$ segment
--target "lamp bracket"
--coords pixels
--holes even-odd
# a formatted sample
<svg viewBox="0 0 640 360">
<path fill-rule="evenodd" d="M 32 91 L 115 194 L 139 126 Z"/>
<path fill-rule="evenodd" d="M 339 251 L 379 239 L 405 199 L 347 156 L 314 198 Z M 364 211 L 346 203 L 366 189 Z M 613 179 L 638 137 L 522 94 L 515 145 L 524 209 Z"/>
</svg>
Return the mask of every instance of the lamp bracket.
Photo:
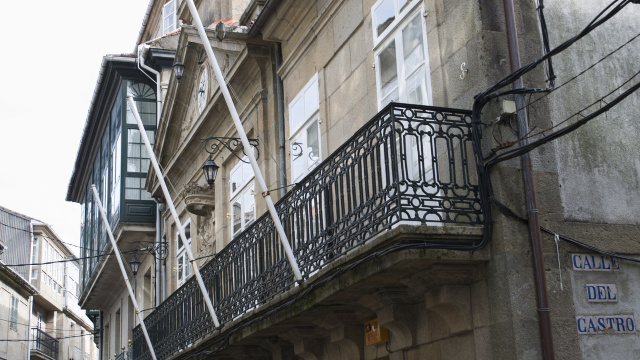
<svg viewBox="0 0 640 360">
<path fill-rule="evenodd" d="M 205 150 L 212 156 L 224 148 L 228 150 L 241 161 L 245 163 L 249 163 L 249 161 L 245 161 L 242 156 L 238 155 L 241 151 L 243 155 L 247 155 L 247 154 L 240 138 L 232 137 L 220 137 L 213 136 L 202 139 Z M 257 138 L 249 138 L 249 144 L 254 148 L 257 160 L 259 157 L 259 151 L 258 146 L 259 142 Z"/>
<path fill-rule="evenodd" d="M 190 47 L 195 49 L 197 58 L 198 65 L 200 65 L 206 60 L 201 57 L 204 53 L 204 51 L 201 52 L 197 45 L 188 43 L 180 48 L 176 53 Z M 186 49 L 185 52 L 186 54 Z"/>
<path fill-rule="evenodd" d="M 168 249 L 167 242 L 159 242 L 161 243 L 138 241 L 133 241 L 132 244 L 135 252 L 140 251 L 145 251 L 152 255 L 154 258 L 158 258 L 161 260 L 165 260 L 168 253 Z"/>
</svg>

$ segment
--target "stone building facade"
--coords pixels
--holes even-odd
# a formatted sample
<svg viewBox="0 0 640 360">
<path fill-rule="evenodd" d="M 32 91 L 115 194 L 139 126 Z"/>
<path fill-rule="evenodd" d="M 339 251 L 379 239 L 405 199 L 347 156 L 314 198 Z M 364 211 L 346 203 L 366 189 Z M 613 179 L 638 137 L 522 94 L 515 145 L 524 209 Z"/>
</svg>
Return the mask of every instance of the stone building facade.
<svg viewBox="0 0 640 360">
<path fill-rule="evenodd" d="M 572 4 L 516 2 L 512 17 L 508 1 L 370 0 L 279 0 L 201 1 L 196 3 L 211 46 L 228 85 L 244 129 L 254 145 L 241 151 L 232 138 L 239 137 L 186 2 L 151 1 L 139 38 L 147 63 L 169 49 L 185 70 L 179 80 L 167 65 L 157 67 L 161 103 L 153 147 L 187 238 L 182 240 L 154 171 L 147 173 L 144 189 L 159 202 L 154 238 L 167 247 L 166 260 L 144 259 L 143 272 L 155 275 L 155 285 L 137 285 L 136 292 L 152 288 L 156 309 L 144 315 L 158 358 L 281 359 L 534 359 L 549 351 L 559 359 L 630 358 L 638 351 L 636 322 L 637 294 L 637 214 L 638 151 L 632 143 L 639 126 L 630 119 L 640 100 L 635 93 L 581 128 L 530 151 L 533 184 L 523 181 L 528 165 L 512 158 L 489 168 L 476 165 L 500 158 L 524 137 L 533 143 L 614 102 L 614 98 L 632 87 L 635 70 L 629 59 L 637 50 L 636 3 L 616 2 L 603 13 L 616 14 L 564 51 L 524 74 L 524 87 L 537 90 L 515 100 L 510 92 L 479 106 L 477 102 L 495 92 L 509 90 L 515 78 L 493 87 L 515 70 L 515 52 L 523 65 L 545 56 L 545 41 L 553 48 L 582 31 L 608 4 L 596 0 Z M 296 283 L 278 242 L 260 187 L 245 155 L 253 150 L 304 276 Z M 192 248 L 222 325 L 216 330 L 205 308 L 184 247 Z M 131 332 L 134 358 L 151 358 L 139 326 Z M 159 46 L 167 15 L 182 27 L 172 35 L 175 43 Z M 211 158 L 220 168 L 210 190 L 201 168 Z M 520 220 L 538 216 L 541 229 L 539 255 L 531 244 L 538 228 Z M 525 106 L 530 123 L 523 135 L 516 130 Z M 548 313 L 549 329 L 542 325 Z M 532 209 L 532 192 L 538 204 Z"/>
</svg>

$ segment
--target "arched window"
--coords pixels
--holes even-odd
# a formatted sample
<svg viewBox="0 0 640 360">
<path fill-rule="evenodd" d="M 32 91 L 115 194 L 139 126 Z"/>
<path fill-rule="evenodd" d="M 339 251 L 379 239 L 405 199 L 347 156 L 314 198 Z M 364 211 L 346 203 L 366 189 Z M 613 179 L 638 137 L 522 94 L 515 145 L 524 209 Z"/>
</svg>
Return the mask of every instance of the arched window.
<svg viewBox="0 0 640 360">
<path fill-rule="evenodd" d="M 127 103 L 126 121 L 127 133 L 127 160 L 126 167 L 125 196 L 125 200 L 151 200 L 150 194 L 144 190 L 146 177 L 150 164 L 150 158 L 143 141 L 131 108 Z M 146 83 L 129 81 L 127 83 L 127 96 L 133 97 L 142 122 L 145 127 L 146 134 L 152 146 L 155 140 L 156 122 L 156 95 L 154 89 Z"/>
</svg>

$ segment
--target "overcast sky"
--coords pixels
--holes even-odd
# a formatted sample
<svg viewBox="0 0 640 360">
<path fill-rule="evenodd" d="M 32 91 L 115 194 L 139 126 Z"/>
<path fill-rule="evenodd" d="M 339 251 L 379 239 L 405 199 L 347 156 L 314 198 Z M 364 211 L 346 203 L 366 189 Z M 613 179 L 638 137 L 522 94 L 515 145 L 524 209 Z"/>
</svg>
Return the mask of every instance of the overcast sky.
<svg viewBox="0 0 640 360">
<path fill-rule="evenodd" d="M 65 202 L 67 187 L 72 171 L 103 54 L 132 53 L 149 0 L 111 0 L 107 2 L 90 0 L 35 1 L 7 1 L 3 6 L 4 29 L 0 35 L 0 43 L 3 49 L 0 58 L 1 79 L 0 92 L 0 206 L 49 223 L 64 242 L 79 245 L 80 204 Z M 78 253 L 78 247 L 69 246 L 71 250 Z"/>
</svg>

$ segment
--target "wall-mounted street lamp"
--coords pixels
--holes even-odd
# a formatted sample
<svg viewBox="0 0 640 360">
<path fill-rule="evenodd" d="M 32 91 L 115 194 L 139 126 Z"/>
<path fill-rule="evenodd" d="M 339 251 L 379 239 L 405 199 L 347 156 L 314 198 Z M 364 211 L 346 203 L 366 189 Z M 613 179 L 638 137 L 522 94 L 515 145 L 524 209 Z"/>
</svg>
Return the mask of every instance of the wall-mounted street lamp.
<svg viewBox="0 0 640 360">
<path fill-rule="evenodd" d="M 130 267 L 134 277 L 136 276 L 139 270 L 139 267 L 141 263 L 137 258 L 136 254 L 134 252 L 134 255 L 132 259 L 130 261 Z"/>
<path fill-rule="evenodd" d="M 167 255 L 167 243 L 165 242 L 157 243 L 153 242 L 135 241 L 132 243 L 134 246 L 134 254 L 133 258 L 129 262 L 130 268 L 134 278 L 137 274 L 141 263 L 136 256 L 139 251 L 145 251 L 152 255 L 154 259 L 158 258 L 162 260 L 166 259 Z"/>
<path fill-rule="evenodd" d="M 185 66 L 183 63 L 178 60 L 176 60 L 173 65 L 173 69 L 176 80 L 179 82 L 184 74 Z M 197 59 L 198 65 L 201 65 L 204 61 L 205 60 L 201 58 L 201 54 L 199 50 L 196 46 L 191 44 L 187 44 L 179 49 L 176 53 L 177 54 L 181 51 L 186 48 L 191 47 L 195 48 Z"/>
<path fill-rule="evenodd" d="M 207 160 L 202 168 L 204 175 L 206 181 L 209 186 L 210 190 L 216 178 L 219 167 L 213 160 L 210 155 L 209 160 Z"/>
<path fill-rule="evenodd" d="M 245 149 L 240 138 L 232 137 L 220 137 L 213 136 L 202 139 L 204 144 L 204 149 L 211 155 L 202 168 L 205 179 L 211 189 L 216 178 L 219 167 L 213 160 L 213 155 L 223 149 L 226 149 L 241 161 L 245 163 L 250 163 L 239 154 L 246 155 Z M 248 139 L 251 147 L 253 147 L 257 160 L 259 157 L 258 143 L 259 143 L 257 138 Z"/>
<path fill-rule="evenodd" d="M 173 69 L 175 77 L 178 82 L 180 81 L 183 75 L 185 67 L 185 65 L 178 60 L 177 59 L 173 65 Z"/>
</svg>

